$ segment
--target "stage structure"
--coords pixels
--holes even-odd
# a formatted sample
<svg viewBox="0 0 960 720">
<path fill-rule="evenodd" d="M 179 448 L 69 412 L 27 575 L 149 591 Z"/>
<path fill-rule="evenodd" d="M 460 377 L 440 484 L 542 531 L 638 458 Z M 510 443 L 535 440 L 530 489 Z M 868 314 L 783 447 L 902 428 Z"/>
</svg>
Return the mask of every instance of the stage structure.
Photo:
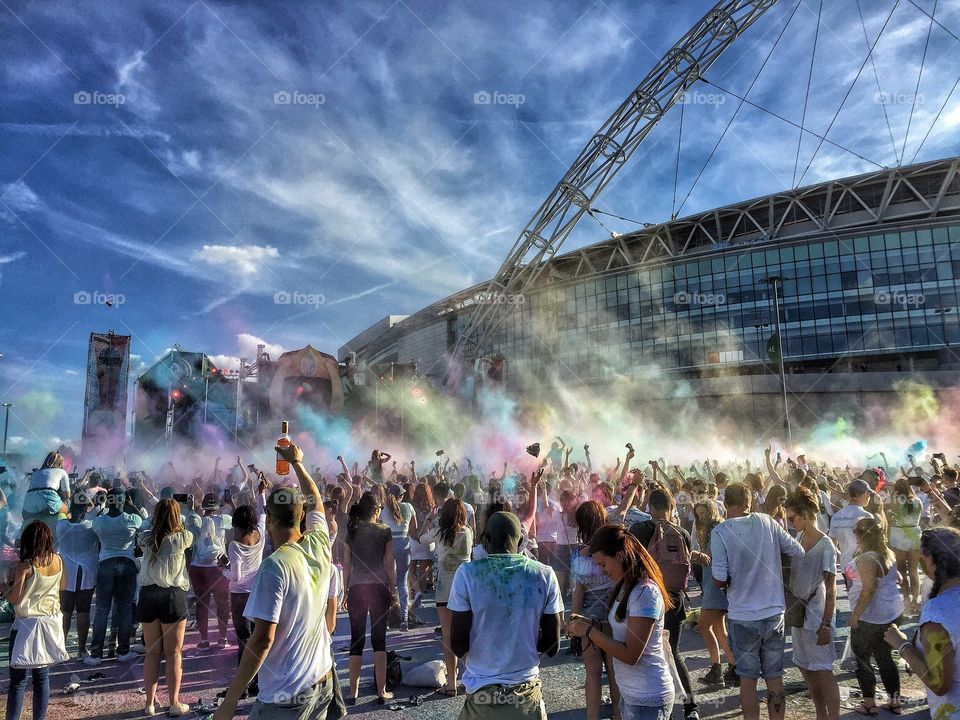
<svg viewBox="0 0 960 720">
<path fill-rule="evenodd" d="M 100 449 L 113 450 L 123 445 L 126 430 L 127 390 L 130 356 L 130 336 L 116 335 L 112 330 L 107 333 L 91 333 L 89 341 L 82 433 L 82 452 L 87 455 Z"/>
<path fill-rule="evenodd" d="M 294 418 L 299 407 L 306 407 L 320 413 L 336 415 L 343 411 L 345 392 L 342 368 L 334 357 L 309 346 L 285 353 L 273 361 L 260 345 L 254 363 L 242 357 L 239 370 L 220 369 L 203 353 L 187 351 L 177 346 L 137 379 L 134 431 L 135 445 L 140 451 L 172 446 L 180 441 L 193 441 L 201 438 L 206 426 L 212 433 L 231 438 L 235 443 L 244 438 L 258 437 L 261 431 L 276 434 L 275 421 Z"/>
</svg>

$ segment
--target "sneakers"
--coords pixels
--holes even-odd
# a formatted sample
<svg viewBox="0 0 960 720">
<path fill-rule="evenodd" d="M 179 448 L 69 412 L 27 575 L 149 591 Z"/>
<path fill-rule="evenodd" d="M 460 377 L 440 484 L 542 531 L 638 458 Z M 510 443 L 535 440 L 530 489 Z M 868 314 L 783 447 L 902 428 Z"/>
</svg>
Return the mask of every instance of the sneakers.
<svg viewBox="0 0 960 720">
<path fill-rule="evenodd" d="M 148 705 L 145 707 L 144 714 L 146 716 L 152 716 L 156 715 L 156 710 L 155 705 Z"/>
<path fill-rule="evenodd" d="M 404 633 L 408 632 L 409 628 L 409 626 L 407 622 L 402 622 L 399 627 L 399 632 Z"/>
<path fill-rule="evenodd" d="M 712 665 L 710 670 L 705 674 L 699 678 L 699 682 L 707 685 L 711 685 L 720 688 L 725 688 L 725 680 L 721 663 L 717 663 Z"/>
<path fill-rule="evenodd" d="M 231 644 L 227 638 L 221 638 L 218 643 L 218 647 L 220 650 L 229 649 L 231 646 Z"/>
<path fill-rule="evenodd" d="M 135 643 L 130 646 L 129 651 L 141 655 L 146 654 L 147 649 L 143 643 Z"/>
<path fill-rule="evenodd" d="M 86 658 L 89 657 L 89 653 L 85 649 L 81 649 L 78 653 L 77 658 L 78 661 L 82 661 Z"/>
<path fill-rule="evenodd" d="M 210 643 L 207 641 L 202 641 L 197 643 L 196 650 L 202 652 L 209 652 L 211 649 Z"/>
<path fill-rule="evenodd" d="M 87 655 L 83 660 L 83 664 L 88 666 L 95 667 L 100 666 L 102 662 L 101 658 Z"/>
<path fill-rule="evenodd" d="M 116 660 L 124 662 L 132 662 L 138 660 L 140 656 L 136 652 L 130 651 L 126 653 L 118 656 Z"/>
<path fill-rule="evenodd" d="M 191 711 L 189 705 L 182 703 L 178 703 L 180 704 L 170 706 L 167 713 L 168 717 L 179 717 L 187 714 Z"/>
<path fill-rule="evenodd" d="M 736 666 L 728 663 L 726 670 L 723 675 L 723 679 L 727 687 L 740 687 L 740 679 L 736 671 Z"/>
</svg>

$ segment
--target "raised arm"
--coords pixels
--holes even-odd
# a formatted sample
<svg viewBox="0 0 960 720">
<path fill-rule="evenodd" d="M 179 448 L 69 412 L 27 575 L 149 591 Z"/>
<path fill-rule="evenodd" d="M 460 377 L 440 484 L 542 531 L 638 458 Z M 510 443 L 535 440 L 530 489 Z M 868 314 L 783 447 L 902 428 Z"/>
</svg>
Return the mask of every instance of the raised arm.
<svg viewBox="0 0 960 720">
<path fill-rule="evenodd" d="M 290 463 L 296 473 L 304 499 L 304 511 L 314 511 L 324 514 L 322 499 L 319 489 L 303 462 L 303 453 L 300 447 L 292 443 L 287 446 L 276 446 L 276 451 L 282 458 Z"/>
</svg>

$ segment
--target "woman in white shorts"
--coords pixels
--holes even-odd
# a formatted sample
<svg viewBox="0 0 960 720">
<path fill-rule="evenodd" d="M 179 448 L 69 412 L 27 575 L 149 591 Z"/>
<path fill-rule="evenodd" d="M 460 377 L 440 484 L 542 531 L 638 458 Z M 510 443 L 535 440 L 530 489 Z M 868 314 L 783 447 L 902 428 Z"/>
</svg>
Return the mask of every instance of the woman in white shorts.
<svg viewBox="0 0 960 720">
<path fill-rule="evenodd" d="M 894 485 L 887 509 L 889 521 L 889 544 L 895 553 L 898 569 L 905 582 L 901 587 L 908 614 L 915 614 L 919 611 L 920 589 L 919 573 L 920 553 L 920 520 L 923 510 L 923 505 L 915 493 L 913 483 L 909 478 L 899 478 Z"/>
<path fill-rule="evenodd" d="M 790 574 L 790 591 L 807 606 L 802 627 L 791 627 L 794 661 L 808 685 L 816 710 L 817 717 L 839 718 L 840 706 L 839 686 L 832 670 L 837 657 L 833 640 L 835 619 L 837 550 L 832 540 L 818 529 L 819 505 L 817 499 L 808 489 L 800 487 L 790 495 L 785 503 L 788 524 L 797 531 L 797 541 L 804 547 L 805 555 L 791 559 Z"/>
</svg>

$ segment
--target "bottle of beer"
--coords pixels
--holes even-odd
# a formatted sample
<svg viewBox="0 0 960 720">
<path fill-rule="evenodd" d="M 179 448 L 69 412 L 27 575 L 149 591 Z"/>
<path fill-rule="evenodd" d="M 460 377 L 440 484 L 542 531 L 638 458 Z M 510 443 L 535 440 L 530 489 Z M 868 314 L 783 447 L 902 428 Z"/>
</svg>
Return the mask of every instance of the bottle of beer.
<svg viewBox="0 0 960 720">
<path fill-rule="evenodd" d="M 281 421 L 281 434 L 277 442 L 277 446 L 285 447 L 290 446 L 291 442 L 288 433 L 289 425 L 288 421 Z M 276 474 L 282 476 L 290 475 L 290 466 L 289 462 L 281 457 L 278 452 L 276 462 Z"/>
</svg>

